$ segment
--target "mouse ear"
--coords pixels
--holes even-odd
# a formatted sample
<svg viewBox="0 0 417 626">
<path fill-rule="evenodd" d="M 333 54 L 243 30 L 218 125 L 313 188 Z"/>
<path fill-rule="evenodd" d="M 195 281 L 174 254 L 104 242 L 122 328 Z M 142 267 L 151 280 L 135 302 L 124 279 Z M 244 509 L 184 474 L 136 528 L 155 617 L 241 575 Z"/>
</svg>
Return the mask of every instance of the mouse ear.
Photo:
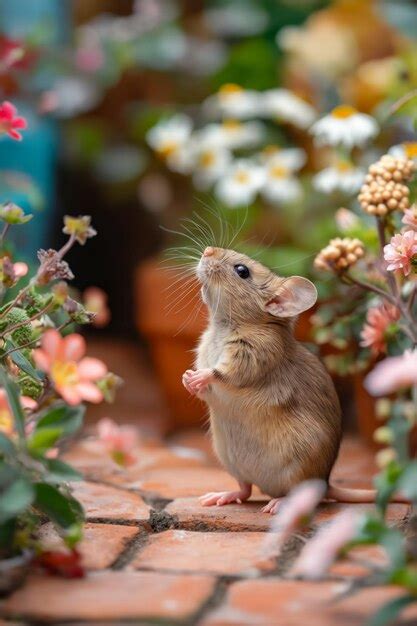
<svg viewBox="0 0 417 626">
<path fill-rule="evenodd" d="M 275 296 L 266 303 L 265 308 L 268 312 L 277 317 L 290 317 L 295 316 L 307 310 L 313 306 L 317 299 L 317 290 L 314 284 L 310 280 L 298 276 L 294 276 L 282 281 L 278 288 Z"/>
</svg>

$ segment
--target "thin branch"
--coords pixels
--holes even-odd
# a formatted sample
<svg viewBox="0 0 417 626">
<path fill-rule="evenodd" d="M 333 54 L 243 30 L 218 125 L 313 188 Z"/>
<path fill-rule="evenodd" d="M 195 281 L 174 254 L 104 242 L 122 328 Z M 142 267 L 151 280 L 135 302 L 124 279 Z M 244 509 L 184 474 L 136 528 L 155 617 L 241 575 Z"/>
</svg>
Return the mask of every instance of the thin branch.
<svg viewBox="0 0 417 626">
<path fill-rule="evenodd" d="M 399 111 L 403 106 L 416 97 L 417 97 L 417 89 L 413 89 L 413 90 L 409 92 L 397 100 L 390 108 L 388 112 L 388 117 L 390 117 Z"/>
</svg>

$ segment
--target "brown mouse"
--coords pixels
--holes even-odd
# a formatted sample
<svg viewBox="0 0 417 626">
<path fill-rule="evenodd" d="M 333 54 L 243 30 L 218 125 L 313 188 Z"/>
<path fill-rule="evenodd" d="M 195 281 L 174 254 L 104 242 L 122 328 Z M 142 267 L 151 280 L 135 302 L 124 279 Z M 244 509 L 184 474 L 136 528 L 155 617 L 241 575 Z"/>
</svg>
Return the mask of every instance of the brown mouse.
<svg viewBox="0 0 417 626">
<path fill-rule="evenodd" d="M 342 433 L 340 405 L 332 380 L 319 359 L 294 338 L 294 327 L 298 315 L 313 306 L 317 298 L 316 288 L 308 279 L 297 276 L 287 278 L 279 277 L 260 263 L 243 254 L 231 250 L 208 246 L 197 265 L 197 276 L 202 285 L 202 297 L 209 310 L 209 323 L 199 342 L 195 370 L 187 370 L 183 376 L 183 383 L 187 390 L 207 403 L 210 414 L 211 432 L 216 453 L 224 466 L 239 483 L 239 489 L 231 492 L 208 493 L 200 498 L 204 506 L 243 502 L 250 497 L 253 483 L 273 499 L 261 510 L 276 513 L 279 498 L 286 495 L 294 486 L 307 479 L 318 478 L 327 482 L 338 453 Z M 375 491 L 338 488 L 329 488 L 328 497 L 345 501 L 374 501 Z"/>
</svg>

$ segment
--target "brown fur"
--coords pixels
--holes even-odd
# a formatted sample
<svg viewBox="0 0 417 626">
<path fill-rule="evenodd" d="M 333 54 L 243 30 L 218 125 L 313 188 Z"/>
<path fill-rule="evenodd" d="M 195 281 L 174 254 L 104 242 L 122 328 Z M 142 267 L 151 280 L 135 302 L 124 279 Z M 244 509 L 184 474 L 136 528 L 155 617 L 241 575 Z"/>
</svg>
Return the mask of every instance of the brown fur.
<svg viewBox="0 0 417 626">
<path fill-rule="evenodd" d="M 303 291 L 297 291 L 299 285 L 314 289 L 310 282 L 300 278 L 288 279 L 279 277 L 259 263 L 242 254 L 216 247 L 212 255 L 202 258 L 197 269 L 197 274 L 202 284 L 202 296 L 208 307 L 210 320 L 197 349 L 196 367 L 214 369 L 215 381 L 200 396 L 208 404 L 214 448 L 222 463 L 238 481 L 255 484 L 265 493 L 273 497 L 283 496 L 299 482 L 313 477 L 327 480 L 338 453 L 341 436 L 341 414 L 338 399 L 330 377 L 317 357 L 295 339 L 293 333 L 295 317 L 278 314 L 281 306 L 293 297 L 295 308 L 307 309 L 311 304 L 303 304 Z M 249 268 L 251 276 L 246 280 L 239 277 L 233 269 L 236 264 L 244 264 Z M 271 314 L 270 301 L 277 303 L 277 309 Z"/>
</svg>

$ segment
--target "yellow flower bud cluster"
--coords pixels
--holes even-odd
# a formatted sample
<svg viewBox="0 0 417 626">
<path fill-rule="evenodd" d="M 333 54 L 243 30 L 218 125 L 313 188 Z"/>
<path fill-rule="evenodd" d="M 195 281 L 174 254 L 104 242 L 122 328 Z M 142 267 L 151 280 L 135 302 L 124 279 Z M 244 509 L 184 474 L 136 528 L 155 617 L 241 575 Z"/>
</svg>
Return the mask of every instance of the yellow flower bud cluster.
<svg viewBox="0 0 417 626">
<path fill-rule="evenodd" d="M 320 252 L 315 258 L 314 265 L 317 269 L 331 271 L 340 272 L 345 270 L 354 265 L 358 260 L 364 256 L 365 252 L 363 243 L 358 238 L 335 238 L 330 241 L 328 245 L 323 249 Z"/>
<path fill-rule="evenodd" d="M 359 193 L 358 198 L 362 208 L 366 213 L 377 216 L 383 217 L 392 211 L 396 210 L 405 211 L 409 206 L 409 188 L 405 183 L 410 180 L 415 168 L 413 161 L 409 159 L 401 158 L 396 158 L 391 155 L 386 154 L 378 161 L 370 166 L 364 183 Z"/>
</svg>

